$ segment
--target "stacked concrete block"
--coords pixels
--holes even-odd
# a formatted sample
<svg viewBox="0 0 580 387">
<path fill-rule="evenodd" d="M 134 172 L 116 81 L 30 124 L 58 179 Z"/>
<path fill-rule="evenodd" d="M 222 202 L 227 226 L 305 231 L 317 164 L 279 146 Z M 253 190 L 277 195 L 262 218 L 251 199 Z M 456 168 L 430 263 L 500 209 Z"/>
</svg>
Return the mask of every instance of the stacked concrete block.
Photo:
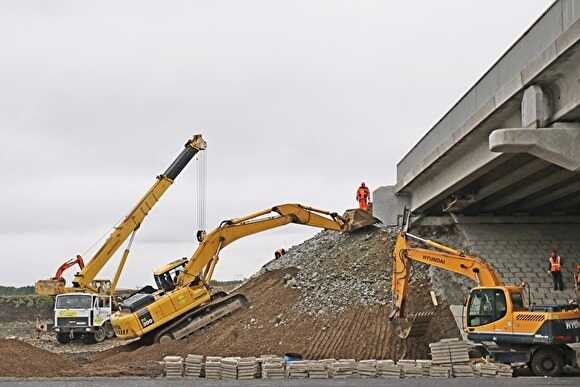
<svg viewBox="0 0 580 387">
<path fill-rule="evenodd" d="M 473 370 L 475 375 L 485 377 L 500 377 L 498 378 L 506 377 L 513 378 L 513 369 L 511 365 L 507 364 L 488 362 L 484 363 L 478 363 L 473 365 Z"/>
<path fill-rule="evenodd" d="M 188 354 L 184 361 L 184 376 L 192 378 L 198 378 L 202 376 L 204 355 Z"/>
<path fill-rule="evenodd" d="M 355 374 L 356 370 L 356 361 L 353 359 L 341 359 L 332 363 L 328 366 L 330 377 L 338 379 L 342 379 L 351 377 Z"/>
<path fill-rule="evenodd" d="M 433 365 L 452 364 L 460 364 L 469 362 L 468 345 L 464 342 L 456 338 L 451 338 L 449 339 L 443 339 L 438 342 L 429 344 L 431 352 L 432 362 Z"/>
<path fill-rule="evenodd" d="M 432 361 L 430 360 L 423 359 L 419 359 L 417 360 L 416 361 L 416 366 L 421 369 L 422 375 L 425 376 L 429 376 L 430 374 L 430 369 L 432 365 Z"/>
<path fill-rule="evenodd" d="M 286 364 L 286 376 L 290 379 L 304 379 L 308 378 L 308 361 L 294 361 Z"/>
<path fill-rule="evenodd" d="M 450 367 L 452 367 L 452 373 L 453 377 L 471 377 L 475 376 L 474 371 L 471 365 L 472 364 L 467 363 L 465 364 L 454 364 Z"/>
<path fill-rule="evenodd" d="M 429 376 L 432 377 L 450 378 L 452 374 L 451 366 L 449 365 L 432 365 L 429 370 Z"/>
<path fill-rule="evenodd" d="M 171 378 L 183 378 L 183 361 L 182 357 L 178 356 L 166 356 L 163 358 L 164 368 L 164 373 L 166 377 Z"/>
<path fill-rule="evenodd" d="M 253 357 L 247 357 L 239 359 L 238 364 L 238 379 L 242 380 L 246 380 L 255 379 L 258 375 L 258 362 L 257 358 Z"/>
<path fill-rule="evenodd" d="M 285 368 L 283 360 L 281 357 L 274 355 L 262 355 L 259 360 L 261 367 L 261 377 L 265 379 L 275 379 L 277 380 L 285 378 Z"/>
<path fill-rule="evenodd" d="M 511 365 L 507 364 L 497 364 L 497 376 L 500 377 L 505 377 L 509 378 L 513 377 L 513 369 Z"/>
<path fill-rule="evenodd" d="M 377 369 L 377 376 L 383 378 L 391 378 L 393 377 L 400 378 L 402 375 L 401 367 L 392 360 L 378 360 L 376 365 Z"/>
<path fill-rule="evenodd" d="M 308 375 L 309 379 L 328 379 L 329 377 L 329 372 L 325 363 L 320 361 L 309 361 L 307 365 Z"/>
<path fill-rule="evenodd" d="M 233 357 L 227 357 L 221 359 L 220 364 L 220 373 L 221 379 L 226 379 L 233 380 L 237 379 L 238 375 L 238 364 L 239 358 Z"/>
<path fill-rule="evenodd" d="M 362 360 L 358 362 L 357 361 L 357 365 L 356 370 L 358 375 L 363 378 L 373 378 L 377 376 L 377 361 L 373 359 L 369 359 L 371 360 Z"/>
<path fill-rule="evenodd" d="M 221 357 L 213 357 L 207 356 L 205 364 L 205 378 L 212 380 L 216 380 L 221 379 Z"/>
</svg>

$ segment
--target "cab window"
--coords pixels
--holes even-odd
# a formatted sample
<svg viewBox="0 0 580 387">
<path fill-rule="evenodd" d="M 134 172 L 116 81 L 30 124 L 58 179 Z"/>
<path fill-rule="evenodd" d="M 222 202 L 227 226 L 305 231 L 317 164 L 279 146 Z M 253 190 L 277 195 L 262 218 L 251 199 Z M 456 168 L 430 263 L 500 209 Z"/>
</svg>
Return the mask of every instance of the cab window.
<svg viewBox="0 0 580 387">
<path fill-rule="evenodd" d="M 512 306 L 514 310 L 523 310 L 524 308 L 524 302 L 522 294 L 519 292 L 511 292 L 510 295 Z"/>
<path fill-rule="evenodd" d="M 110 306 L 110 301 L 109 297 L 99 297 L 99 307 L 102 308 L 109 308 Z"/>
<path fill-rule="evenodd" d="M 500 319 L 506 315 L 507 309 L 506 299 L 503 291 L 492 289 L 483 289 L 473 291 L 469 301 L 468 310 L 468 326 L 479 326 L 491 323 Z"/>
</svg>

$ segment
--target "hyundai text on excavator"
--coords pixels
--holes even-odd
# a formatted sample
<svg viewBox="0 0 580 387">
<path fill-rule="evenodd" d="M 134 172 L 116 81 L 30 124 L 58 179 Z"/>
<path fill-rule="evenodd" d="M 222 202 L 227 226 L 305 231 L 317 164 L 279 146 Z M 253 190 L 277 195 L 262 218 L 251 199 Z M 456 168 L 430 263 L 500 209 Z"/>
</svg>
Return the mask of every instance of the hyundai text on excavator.
<svg viewBox="0 0 580 387">
<path fill-rule="evenodd" d="M 137 204 L 121 222 L 114 227 L 113 231 L 86 265 L 80 255 L 60 266 L 52 279 L 36 281 L 35 288 L 36 294 L 43 295 L 56 296 L 54 329 L 57 333 L 57 340 L 62 343 L 66 343 L 75 337 L 82 337 L 85 342 L 98 342 L 114 335 L 113 331 L 110 325 L 110 316 L 115 305 L 114 294 L 129 253 L 136 232 L 144 219 L 185 167 L 198 152 L 205 149 L 207 145 L 201 135 L 195 135 L 185 143 L 185 147 L 165 172 L 157 177 L 154 183 Z M 95 278 L 130 235 L 129 242 L 120 260 L 113 280 L 99 280 Z M 76 264 L 81 268 L 72 281 L 72 287 L 66 287 L 65 281 L 62 275 L 64 271 Z"/>
<path fill-rule="evenodd" d="M 216 266 L 219 260 L 219 253 L 229 244 L 241 238 L 292 223 L 306 225 L 331 230 L 348 232 L 377 222 L 371 215 L 355 215 L 359 210 L 348 210 L 345 216 L 296 204 L 283 204 L 239 218 L 223 221 L 219 226 L 204 237 L 190 259 L 184 258 L 170 263 L 156 271 L 154 275 L 158 290 L 152 294 L 138 294 L 120 303 L 119 310 L 110 318 L 117 337 L 128 339 L 140 337 L 147 342 L 163 342 L 185 337 L 215 321 L 244 307 L 249 303 L 242 294 L 228 295 L 222 292 L 213 293 L 209 285 Z"/>
<path fill-rule="evenodd" d="M 556 376 L 561 374 L 565 365 L 576 366 L 576 353 L 568 344 L 580 342 L 580 309 L 577 305 L 525 306 L 525 286 L 504 285 L 499 275 L 490 264 L 481 258 L 468 255 L 462 252 L 433 241 L 424 239 L 402 231 L 397 238 L 393 254 L 393 274 L 392 278 L 393 308 L 389 318 L 399 325 L 401 338 L 424 335 L 429 313 L 420 313 L 405 320 L 405 304 L 410 278 L 410 262 L 415 261 L 459 274 L 476 282 L 478 286 L 471 289 L 464 311 L 464 327 L 468 339 L 479 345 L 479 349 L 499 362 L 510 363 L 526 363 L 534 374 L 540 376 Z M 430 247 L 431 249 L 413 247 L 409 246 L 409 238 Z"/>
</svg>

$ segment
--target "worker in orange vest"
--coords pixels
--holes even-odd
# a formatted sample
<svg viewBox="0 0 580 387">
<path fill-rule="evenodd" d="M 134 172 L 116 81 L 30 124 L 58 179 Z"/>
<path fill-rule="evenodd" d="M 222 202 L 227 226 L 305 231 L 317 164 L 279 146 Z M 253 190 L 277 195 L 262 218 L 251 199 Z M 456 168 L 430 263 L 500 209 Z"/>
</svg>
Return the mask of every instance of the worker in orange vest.
<svg viewBox="0 0 580 387">
<path fill-rule="evenodd" d="M 366 186 L 364 182 L 362 182 L 360 187 L 357 189 L 356 196 L 356 200 L 357 200 L 359 204 L 359 208 L 365 210 L 365 212 L 368 208 L 368 203 L 370 200 L 370 192 L 367 186 Z"/>
<path fill-rule="evenodd" d="M 549 260 L 549 271 L 552 275 L 554 290 L 558 291 L 564 290 L 561 267 L 562 269 L 562 260 L 560 256 L 558 256 L 557 252 L 554 248 L 551 252 Z"/>
</svg>

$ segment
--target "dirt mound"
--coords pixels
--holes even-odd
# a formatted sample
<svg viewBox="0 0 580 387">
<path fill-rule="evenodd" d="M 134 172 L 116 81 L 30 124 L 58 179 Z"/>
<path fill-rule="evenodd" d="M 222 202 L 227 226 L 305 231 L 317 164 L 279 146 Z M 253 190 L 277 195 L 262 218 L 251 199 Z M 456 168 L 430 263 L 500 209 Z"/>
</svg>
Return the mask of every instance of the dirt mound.
<svg viewBox="0 0 580 387">
<path fill-rule="evenodd" d="M 264 354 L 300 353 L 309 359 L 334 358 L 394 358 L 428 358 L 428 343 L 442 338 L 460 336 L 448 307 L 443 303 L 436 311 L 436 316 L 423 339 L 400 340 L 390 327 L 387 318 L 390 287 L 390 253 L 395 236 L 394 232 L 375 227 L 352 234 L 340 234 L 324 232 L 292 249 L 280 259 L 269 263 L 239 289 L 250 301 L 250 308 L 222 320 L 182 341 L 144 347 L 134 344 L 94 355 L 81 369 L 84 374 L 101 375 L 120 374 L 159 375 L 161 368 L 157 362 L 169 354 L 184 355 L 190 353 L 226 356 L 257 356 Z M 427 267 L 419 265 L 414 267 L 407 307 L 408 312 L 433 309 L 429 294 L 431 287 Z"/>
<path fill-rule="evenodd" d="M 45 376 L 57 376 L 61 375 L 68 370 L 75 369 L 78 367 L 75 363 L 65 357 L 45 351 L 18 340 L 12 340 L 0 339 L 0 376 L 5 377 L 22 377 Z"/>
<path fill-rule="evenodd" d="M 69 360 L 19 342 L 7 341 L 0 353 L 2 359 L 9 358 L 11 362 L 5 362 L 7 375 L 24 376 L 51 376 L 57 374 L 72 376 L 146 375 L 155 376 L 161 373 L 160 360 L 167 355 L 184 355 L 190 353 L 225 356 L 256 356 L 267 354 L 299 353 L 310 359 L 333 358 L 377 359 L 426 358 L 429 352 L 428 343 L 446 337 L 458 337 L 459 332 L 447 305 L 442 301 L 424 339 L 400 340 L 390 326 L 387 317 L 390 299 L 391 271 L 390 255 L 396 235 L 395 231 L 372 227 L 349 234 L 342 234 L 326 231 L 290 249 L 286 255 L 269 263 L 235 292 L 244 293 L 251 303 L 249 308 L 219 321 L 184 340 L 144 347 L 137 342 L 101 352 L 74 355 L 77 366 L 72 368 Z M 431 286 L 428 268 L 422 265 L 413 265 L 407 312 L 433 310 L 429 293 Z M 20 367 L 19 361 L 26 362 L 27 367 Z"/>
</svg>

